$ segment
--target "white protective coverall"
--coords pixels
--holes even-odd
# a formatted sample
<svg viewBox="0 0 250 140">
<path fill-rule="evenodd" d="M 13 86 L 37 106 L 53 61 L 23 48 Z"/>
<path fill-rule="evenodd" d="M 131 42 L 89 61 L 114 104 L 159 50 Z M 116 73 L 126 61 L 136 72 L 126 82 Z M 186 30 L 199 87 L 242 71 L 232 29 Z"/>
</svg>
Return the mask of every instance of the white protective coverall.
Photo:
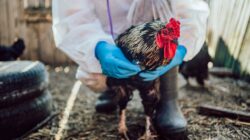
<svg viewBox="0 0 250 140">
<path fill-rule="evenodd" d="M 100 41 L 105 41 L 114 44 L 114 41 L 110 32 L 110 24 L 107 11 L 107 0 L 53 0 L 53 5 L 52 9 L 53 17 L 53 30 L 56 46 L 64 52 L 79 65 L 76 75 L 76 78 L 80 80 L 94 91 L 102 91 L 106 89 L 105 78 L 102 74 L 100 63 L 95 56 L 95 46 Z M 123 32 L 131 26 L 142 23 L 152 21 L 153 18 L 159 18 L 163 21 L 168 21 L 169 18 L 174 17 L 181 21 L 181 35 L 179 39 L 179 44 L 184 45 L 187 49 L 187 53 L 183 61 L 191 60 L 200 50 L 204 42 L 205 38 L 206 24 L 209 11 L 208 5 L 202 0 L 110 0 L 110 11 L 112 16 L 114 35 L 115 37 Z"/>
</svg>

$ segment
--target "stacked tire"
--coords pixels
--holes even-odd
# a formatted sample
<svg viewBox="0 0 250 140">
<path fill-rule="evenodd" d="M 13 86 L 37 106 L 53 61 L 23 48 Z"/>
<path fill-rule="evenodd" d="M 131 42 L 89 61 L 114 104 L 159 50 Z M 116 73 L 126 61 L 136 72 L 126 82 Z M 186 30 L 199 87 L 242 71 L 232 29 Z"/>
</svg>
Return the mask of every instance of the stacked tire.
<svg viewBox="0 0 250 140">
<path fill-rule="evenodd" d="M 12 62 L 0 62 L 0 139 L 10 139 L 19 137 L 34 127 L 49 116 L 52 112 L 52 99 L 51 95 L 48 90 L 48 75 L 43 64 L 39 62 L 23 61 L 14 61 Z"/>
</svg>

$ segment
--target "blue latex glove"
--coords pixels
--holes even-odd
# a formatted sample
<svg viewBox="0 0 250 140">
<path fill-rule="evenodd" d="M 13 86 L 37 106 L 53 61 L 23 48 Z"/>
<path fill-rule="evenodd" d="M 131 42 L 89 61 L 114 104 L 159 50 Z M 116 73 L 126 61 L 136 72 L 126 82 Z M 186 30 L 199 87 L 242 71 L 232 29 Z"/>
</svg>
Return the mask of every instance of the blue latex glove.
<svg viewBox="0 0 250 140">
<path fill-rule="evenodd" d="M 113 77 L 119 79 L 123 78 L 127 78 L 133 75 L 135 75 L 139 72 L 141 71 L 140 67 L 137 65 L 130 62 L 124 55 L 121 50 L 121 49 L 114 45 L 108 44 L 107 42 L 101 41 L 102 42 L 98 42 L 95 49 L 95 53 L 96 57 L 100 62 L 102 68 L 103 74 L 107 75 L 105 76 Z"/>
<path fill-rule="evenodd" d="M 176 66 L 181 64 L 183 61 L 184 57 L 186 54 L 186 48 L 183 46 L 179 45 L 177 48 L 176 53 L 174 57 L 169 64 L 165 66 L 161 66 L 159 67 L 154 71 L 148 71 L 140 73 L 139 75 L 143 80 L 144 81 L 150 81 L 154 80 L 164 74 L 172 68 Z"/>
</svg>

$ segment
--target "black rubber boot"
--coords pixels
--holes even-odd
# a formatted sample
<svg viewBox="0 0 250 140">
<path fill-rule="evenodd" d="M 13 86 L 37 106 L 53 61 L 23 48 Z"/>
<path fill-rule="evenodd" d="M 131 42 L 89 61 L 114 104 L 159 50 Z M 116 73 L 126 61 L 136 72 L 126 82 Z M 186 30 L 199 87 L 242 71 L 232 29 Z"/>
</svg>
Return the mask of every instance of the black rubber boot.
<svg viewBox="0 0 250 140">
<path fill-rule="evenodd" d="M 97 112 L 102 113 L 111 113 L 115 111 L 116 111 L 118 103 L 117 102 L 114 98 L 115 98 L 115 96 L 112 92 L 112 90 L 108 90 L 104 92 L 100 95 L 100 96 L 96 102 L 96 103 L 95 107 Z"/>
<path fill-rule="evenodd" d="M 155 126 L 157 131 L 162 138 L 163 139 L 169 139 L 173 140 L 175 139 L 179 140 L 184 139 L 187 137 L 185 135 L 186 131 L 186 127 L 187 123 L 181 111 L 177 102 L 178 93 L 177 82 L 177 77 L 178 71 L 177 67 L 175 67 L 160 78 L 160 86 L 161 98 L 156 110 L 155 122 Z"/>
</svg>

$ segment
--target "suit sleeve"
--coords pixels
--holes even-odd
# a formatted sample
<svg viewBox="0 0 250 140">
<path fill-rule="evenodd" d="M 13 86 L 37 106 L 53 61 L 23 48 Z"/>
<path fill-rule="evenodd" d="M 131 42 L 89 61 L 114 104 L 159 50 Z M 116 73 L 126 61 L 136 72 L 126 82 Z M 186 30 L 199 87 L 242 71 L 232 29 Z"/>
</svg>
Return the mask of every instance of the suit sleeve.
<svg viewBox="0 0 250 140">
<path fill-rule="evenodd" d="M 170 3 L 171 1 L 172 10 L 176 17 L 180 20 L 181 24 L 181 35 L 179 40 L 179 44 L 184 45 L 187 49 L 187 53 L 183 61 L 187 61 L 191 59 L 199 52 L 202 47 L 205 40 L 206 32 L 207 20 L 209 13 L 209 8 L 207 4 L 202 0 L 171 0 Z"/>
<path fill-rule="evenodd" d="M 106 41 L 110 43 L 115 44 L 111 35 L 105 33 L 99 20 L 96 16 L 94 8 L 96 8 L 91 0 L 53 0 L 52 14 L 53 16 L 53 30 L 55 42 L 57 47 L 64 52 L 79 65 L 79 69 L 85 73 L 102 73 L 101 68 L 99 62 L 95 56 L 95 47 L 98 41 Z M 77 76 L 78 79 L 82 78 L 81 76 Z"/>
</svg>

